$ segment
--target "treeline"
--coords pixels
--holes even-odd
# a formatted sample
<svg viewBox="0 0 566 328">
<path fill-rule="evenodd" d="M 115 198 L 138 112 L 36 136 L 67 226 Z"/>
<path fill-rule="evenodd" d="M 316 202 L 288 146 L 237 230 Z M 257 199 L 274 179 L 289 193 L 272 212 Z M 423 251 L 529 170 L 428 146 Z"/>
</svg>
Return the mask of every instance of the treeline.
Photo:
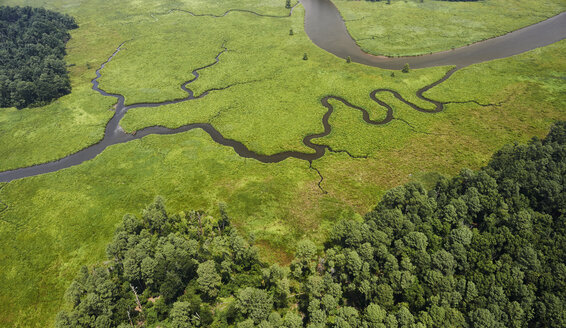
<svg viewBox="0 0 566 328">
<path fill-rule="evenodd" d="M 63 58 L 65 54 L 65 44 L 70 37 L 68 30 L 78 27 L 72 17 L 41 8 L 0 6 L 0 107 L 12 107 L 23 108 L 28 106 L 41 105 L 70 92 L 71 87 L 66 68 Z"/>
<path fill-rule="evenodd" d="M 441 179 L 432 190 L 425 190 L 420 184 L 412 183 L 390 190 L 375 209 L 366 215 L 363 221 L 342 221 L 336 225 L 322 249 L 307 240 L 298 243 L 295 257 L 289 268 L 259 262 L 256 249 L 232 228 L 224 211 L 218 220 L 196 212 L 168 215 L 160 198 L 144 211 L 141 218 L 125 216 L 107 250 L 110 263 L 90 269 L 83 268 L 66 293 L 70 308 L 58 314 L 57 327 L 132 327 L 140 324 L 150 327 L 315 327 L 408 328 L 441 327 L 566 327 L 566 122 L 555 124 L 544 141 L 535 138 L 525 145 L 509 145 L 496 153 L 487 167 L 477 172 L 465 170 L 452 179 Z"/>
<path fill-rule="evenodd" d="M 232 228 L 223 210 L 220 219 L 215 219 L 198 212 L 193 212 L 170 215 L 166 212 L 162 199 L 158 197 L 155 202 L 144 210 L 141 219 L 128 214 L 124 217 L 107 249 L 110 264 L 89 270 L 84 266 L 64 296 L 73 309 L 60 312 L 57 317 L 57 327 L 130 327 L 142 322 L 147 326 L 158 324 L 163 327 L 185 327 L 208 326 L 214 324 L 226 326 L 251 318 L 258 322 L 268 318 L 285 323 L 298 323 L 303 322 L 298 314 L 290 312 L 282 318 L 273 309 L 287 309 L 291 286 L 286 270 L 275 264 L 269 267 L 259 261 L 256 247 L 251 245 Z"/>
</svg>

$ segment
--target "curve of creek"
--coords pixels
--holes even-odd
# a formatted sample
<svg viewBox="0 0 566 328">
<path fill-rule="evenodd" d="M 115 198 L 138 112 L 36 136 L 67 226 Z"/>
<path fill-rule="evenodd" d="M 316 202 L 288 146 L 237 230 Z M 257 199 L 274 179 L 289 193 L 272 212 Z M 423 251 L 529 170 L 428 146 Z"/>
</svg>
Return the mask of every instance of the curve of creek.
<svg viewBox="0 0 566 328">
<path fill-rule="evenodd" d="M 321 138 L 330 134 L 331 130 L 329 119 L 334 109 L 329 100 L 338 101 L 349 107 L 360 111 L 365 122 L 372 125 L 382 125 L 390 122 L 394 119 L 392 106 L 377 98 L 378 93 L 389 93 L 415 110 L 425 113 L 436 113 L 442 111 L 447 103 L 426 98 L 423 93 L 445 81 L 460 68 L 475 63 L 514 55 L 556 42 L 566 37 L 566 12 L 542 22 L 505 35 L 451 51 L 442 52 L 424 56 L 391 58 L 375 56 L 364 53 L 350 36 L 338 11 L 330 0 L 301 0 L 305 10 L 305 31 L 314 43 L 321 48 L 341 58 L 350 56 L 353 61 L 366 65 L 389 69 L 398 69 L 406 63 L 415 68 L 449 65 L 455 66 L 440 79 L 418 90 L 415 96 L 435 106 L 431 111 L 407 100 L 394 90 L 388 89 L 375 89 L 369 95 L 372 100 L 387 110 L 385 117 L 380 120 L 371 120 L 368 111 L 353 104 L 343 98 L 330 95 L 321 99 L 321 104 L 328 109 L 322 118 L 323 132 L 306 135 L 301 142 L 315 152 L 286 151 L 270 155 L 260 154 L 250 150 L 241 142 L 226 138 L 210 123 L 199 123 L 189 124 L 173 129 L 160 126 L 151 126 L 138 131 L 134 134 L 125 133 L 119 124 L 129 109 L 143 107 L 157 107 L 202 98 L 211 92 L 229 88 L 210 89 L 195 97 L 188 85 L 198 79 L 200 71 L 218 63 L 222 54 L 228 50 L 224 47 L 217 55 L 214 62 L 191 71 L 194 77 L 180 86 L 188 95 L 184 98 L 156 103 L 140 103 L 126 106 L 124 95 L 108 93 L 99 88 L 98 80 L 101 76 L 101 71 L 118 53 L 124 43 L 96 70 L 96 76 L 92 81 L 92 89 L 104 96 L 116 98 L 115 113 L 107 124 L 103 139 L 99 142 L 58 160 L 37 165 L 0 172 L 0 182 L 7 182 L 17 179 L 53 172 L 80 164 L 95 157 L 109 146 L 142 138 L 148 135 L 166 135 L 180 133 L 195 129 L 201 129 L 210 135 L 215 142 L 232 148 L 241 157 L 252 158 L 265 163 L 276 163 L 291 157 L 308 161 L 312 169 L 312 161 L 324 156 L 326 150 L 338 152 L 345 152 L 354 157 L 346 151 L 334 150 L 328 146 L 313 143 L 313 139 Z M 188 11 L 182 11 L 194 16 L 205 16 L 222 17 L 231 12 L 239 11 L 261 16 L 277 18 L 289 17 L 292 13 L 293 7 L 286 16 L 277 16 L 263 15 L 252 11 L 233 9 L 221 15 L 195 14 Z"/>
</svg>

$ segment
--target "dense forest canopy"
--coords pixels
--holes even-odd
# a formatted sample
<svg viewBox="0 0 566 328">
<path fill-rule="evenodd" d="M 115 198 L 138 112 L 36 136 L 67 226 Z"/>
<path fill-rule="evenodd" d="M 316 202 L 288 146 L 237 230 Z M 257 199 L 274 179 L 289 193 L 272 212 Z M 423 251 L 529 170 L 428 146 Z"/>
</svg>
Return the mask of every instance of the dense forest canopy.
<svg viewBox="0 0 566 328">
<path fill-rule="evenodd" d="M 261 263 L 252 242 L 244 239 L 232 228 L 224 210 L 219 220 L 194 212 L 168 215 L 160 198 L 144 210 L 141 219 L 128 214 L 124 217 L 107 249 L 109 263 L 91 269 L 83 268 L 66 293 L 70 308 L 58 314 L 57 327 L 130 327 L 142 322 L 145 326 L 178 327 L 212 326 L 217 327 L 419 327 L 566 327 L 566 152 L 566 121 L 555 125 L 543 141 L 535 138 L 525 145 L 509 145 L 496 153 L 487 167 L 479 171 L 464 170 L 454 178 L 440 180 L 432 190 L 425 190 L 420 184 L 411 183 L 390 190 L 374 210 L 367 214 L 363 221 L 342 221 L 336 225 L 322 250 L 306 239 L 297 245 L 295 258 L 289 268 Z"/>
<path fill-rule="evenodd" d="M 0 107 L 13 107 L 22 108 L 33 105 L 41 105 L 70 92 L 71 88 L 64 59 L 65 51 L 65 44 L 70 37 L 68 30 L 77 28 L 77 25 L 72 17 L 41 8 L 0 6 Z"/>
</svg>

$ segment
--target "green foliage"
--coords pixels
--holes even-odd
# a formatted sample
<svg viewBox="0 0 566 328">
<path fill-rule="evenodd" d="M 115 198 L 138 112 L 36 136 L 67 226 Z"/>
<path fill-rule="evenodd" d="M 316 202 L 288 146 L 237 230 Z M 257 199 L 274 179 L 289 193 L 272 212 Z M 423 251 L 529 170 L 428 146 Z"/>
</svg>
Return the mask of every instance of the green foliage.
<svg viewBox="0 0 566 328">
<path fill-rule="evenodd" d="M 562 177 L 566 176 L 566 121 L 554 125 L 546 140 L 533 139 L 529 144 L 506 147 L 497 153 L 487 167 L 477 172 L 466 170 L 449 180 L 442 177 L 433 189 L 427 191 L 417 182 L 391 189 L 374 210 L 367 214 L 363 222 L 348 220 L 338 222 L 329 237 L 322 256 L 314 243 L 306 239 L 297 244 L 295 257 L 290 267 L 294 280 L 288 277 L 288 270 L 277 265 L 267 267 L 259 261 L 254 249 L 230 227 L 227 217 L 216 221 L 197 212 L 169 216 L 160 197 L 147 207 L 140 219 L 130 215 L 124 216 L 108 249 L 108 255 L 112 260 L 108 267 L 83 268 L 65 295 L 72 310 L 60 312 L 57 317 L 57 327 L 95 327 L 123 324 L 127 320 L 170 323 L 172 328 L 229 324 L 239 327 L 397 327 L 418 328 L 443 326 L 458 327 L 560 327 L 566 323 L 566 226 L 564 222 L 566 192 Z M 303 317 L 290 309 L 288 299 L 292 295 Z M 548 202 L 540 193 L 553 191 L 553 202 Z M 274 308 L 285 313 L 283 318 Z"/>
<path fill-rule="evenodd" d="M 239 291 L 237 298 L 237 307 L 244 317 L 251 319 L 255 323 L 257 324 L 268 318 L 273 306 L 273 301 L 271 296 L 264 290 L 250 287 L 247 287 Z"/>
<path fill-rule="evenodd" d="M 298 328 L 303 327 L 303 323 L 302 319 L 300 315 L 294 312 L 287 312 L 283 318 L 283 322 L 281 326 L 283 328 Z"/>
<path fill-rule="evenodd" d="M 291 265 L 291 269 L 295 278 L 300 279 L 301 277 L 305 277 L 314 272 L 316 263 L 316 258 L 317 252 L 316 245 L 311 241 L 307 239 L 299 241 L 296 248 L 295 258 Z"/>
<path fill-rule="evenodd" d="M 288 299 L 290 292 L 290 282 L 288 278 L 287 279 L 289 269 L 281 267 L 277 264 L 273 264 L 268 268 L 262 270 L 263 275 L 262 280 L 264 286 L 272 291 L 273 297 L 274 306 L 278 308 L 283 308 L 287 307 Z"/>
<path fill-rule="evenodd" d="M 193 319 L 193 315 L 191 312 L 191 308 L 189 303 L 185 302 L 175 302 L 172 309 L 170 314 L 171 324 L 171 328 L 190 328 L 194 326 L 192 323 Z"/>
<path fill-rule="evenodd" d="M 368 326 L 395 324 L 400 327 L 431 326 L 480 327 L 523 327 L 537 325 L 552 327 L 563 325 L 564 316 L 559 313 L 566 304 L 566 294 L 561 286 L 566 285 L 566 277 L 556 273 L 558 268 L 565 268 L 566 230 L 563 220 L 566 209 L 566 192 L 563 178 L 566 174 L 566 121 L 554 126 L 545 140 L 535 138 L 527 145 L 508 146 L 497 152 L 487 167 L 478 172 L 464 170 L 451 180 L 441 179 L 434 189 L 428 191 L 414 182 L 390 190 L 375 209 L 366 215 L 365 222 L 344 221 L 335 226 L 325 250 L 325 268 L 309 276 L 305 285 L 307 295 L 301 309 L 317 320 L 333 315 L 332 310 L 320 313 L 328 284 L 337 284 L 342 292 L 344 305 L 355 305 L 355 309 L 345 306 L 336 313 L 335 323 L 339 326 L 353 326 L 367 320 Z"/>
<path fill-rule="evenodd" d="M 64 310 L 57 315 L 56 324 L 57 327 L 94 327 L 103 326 L 103 323 L 112 321 L 119 322 L 125 313 L 120 313 L 124 308 L 124 303 L 119 301 L 125 290 L 113 280 L 108 270 L 101 268 L 96 268 L 90 272 L 86 267 L 83 266 L 77 278 L 67 291 L 66 296 L 67 301 L 73 305 L 73 310 L 68 312 Z"/>
<path fill-rule="evenodd" d="M 197 282 L 199 286 L 200 291 L 208 297 L 212 299 L 216 297 L 218 293 L 218 289 L 220 285 L 221 281 L 221 277 L 216 270 L 216 263 L 212 260 L 210 260 L 199 264 L 197 272 L 198 276 Z"/>
<path fill-rule="evenodd" d="M 109 264 L 89 270 L 84 266 L 65 294 L 71 310 L 58 313 L 56 327 L 98 327 L 145 320 L 154 323 L 170 320 L 172 327 L 188 327 L 208 325 L 213 321 L 211 309 L 205 302 L 214 303 L 218 294 L 227 295 L 238 289 L 256 283 L 262 274 L 256 250 L 232 230 L 225 212 L 220 220 L 213 220 L 197 212 L 182 213 L 174 215 L 167 214 L 163 199 L 159 197 L 143 211 L 141 218 L 126 214 L 116 229 L 113 240 L 107 247 Z M 263 290 L 242 289 L 237 300 L 246 304 L 247 314 L 258 322 L 268 317 L 272 307 L 272 296 Z M 268 286 L 271 294 L 281 288 L 278 283 L 285 278 L 285 273 L 273 269 L 273 286 Z M 224 271 L 226 278 L 223 285 L 217 267 Z"/>
<path fill-rule="evenodd" d="M 303 58 L 303 60 L 308 60 L 308 56 L 307 53 L 304 53 Z"/>
<path fill-rule="evenodd" d="M 65 44 L 70 37 L 68 30 L 78 27 L 72 17 L 41 8 L 0 6 L 0 64 L 0 107 L 13 107 L 22 108 L 32 105 L 41 105 L 70 92 L 71 87 L 66 68 L 63 58 L 65 54 Z"/>
<path fill-rule="evenodd" d="M 407 63 L 403 66 L 402 71 L 404 73 L 409 73 L 410 69 L 409 64 Z"/>
</svg>

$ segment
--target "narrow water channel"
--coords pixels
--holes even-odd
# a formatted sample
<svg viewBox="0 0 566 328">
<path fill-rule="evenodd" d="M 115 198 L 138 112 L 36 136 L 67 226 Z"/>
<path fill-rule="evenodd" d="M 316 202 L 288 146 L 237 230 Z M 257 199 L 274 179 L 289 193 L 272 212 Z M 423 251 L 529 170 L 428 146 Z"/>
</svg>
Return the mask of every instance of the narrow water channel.
<svg viewBox="0 0 566 328">
<path fill-rule="evenodd" d="M 423 93 L 446 80 L 460 68 L 476 63 L 514 55 L 559 41 L 566 38 L 566 12 L 539 23 L 502 36 L 457 49 L 423 56 L 391 58 L 375 56 L 364 53 L 350 36 L 337 9 L 330 0 L 300 0 L 305 9 L 305 31 L 313 42 L 323 49 L 339 57 L 345 58 L 349 55 L 353 61 L 366 65 L 388 69 L 399 69 L 407 62 L 413 68 L 452 65 L 456 66 L 439 80 L 416 91 L 417 97 L 434 105 L 435 110 L 428 110 L 406 100 L 395 90 L 387 89 L 375 89 L 369 95 L 372 100 L 386 109 L 386 117 L 381 120 L 370 120 L 367 110 L 349 103 L 346 99 L 334 96 L 328 96 L 321 99 L 321 105 L 328 109 L 320 121 L 325 129 L 322 133 L 309 134 L 303 138 L 303 144 L 312 149 L 312 152 L 287 151 L 270 155 L 263 155 L 250 150 L 241 142 L 226 138 L 210 123 L 197 123 L 185 125 L 175 129 L 158 126 L 147 127 L 134 134 L 125 133 L 120 126 L 120 122 L 129 109 L 143 107 L 157 107 L 200 98 L 217 89 L 207 90 L 196 98 L 188 85 L 198 79 L 199 71 L 217 64 L 226 48 L 219 52 L 214 62 L 192 71 L 194 77 L 180 86 L 188 95 L 183 98 L 157 103 L 142 103 L 125 106 L 123 95 L 109 93 L 99 88 L 98 80 L 105 65 L 119 53 L 122 44 L 96 72 L 96 76 L 92 81 L 92 89 L 105 96 L 116 98 L 115 113 L 106 126 L 104 137 L 100 142 L 58 160 L 28 167 L 0 172 L 0 182 L 7 182 L 17 179 L 53 172 L 80 164 L 95 157 L 109 146 L 130 141 L 154 134 L 163 135 L 182 133 L 194 129 L 201 129 L 210 135 L 215 142 L 232 148 L 241 157 L 252 158 L 265 163 L 279 162 L 291 157 L 311 162 L 323 156 L 327 150 L 332 151 L 331 147 L 314 143 L 313 139 L 321 138 L 330 134 L 331 130 L 329 119 L 334 109 L 329 100 L 339 101 L 349 107 L 360 111 L 365 122 L 374 125 L 386 124 L 394 119 L 392 107 L 377 98 L 378 93 L 389 93 L 419 112 L 436 113 L 443 110 L 445 103 L 426 98 Z M 282 19 L 289 16 L 270 16 Z M 228 10 L 222 17 L 230 12 L 239 10 Z M 256 15 L 263 15 L 253 12 L 249 12 Z"/>
</svg>

